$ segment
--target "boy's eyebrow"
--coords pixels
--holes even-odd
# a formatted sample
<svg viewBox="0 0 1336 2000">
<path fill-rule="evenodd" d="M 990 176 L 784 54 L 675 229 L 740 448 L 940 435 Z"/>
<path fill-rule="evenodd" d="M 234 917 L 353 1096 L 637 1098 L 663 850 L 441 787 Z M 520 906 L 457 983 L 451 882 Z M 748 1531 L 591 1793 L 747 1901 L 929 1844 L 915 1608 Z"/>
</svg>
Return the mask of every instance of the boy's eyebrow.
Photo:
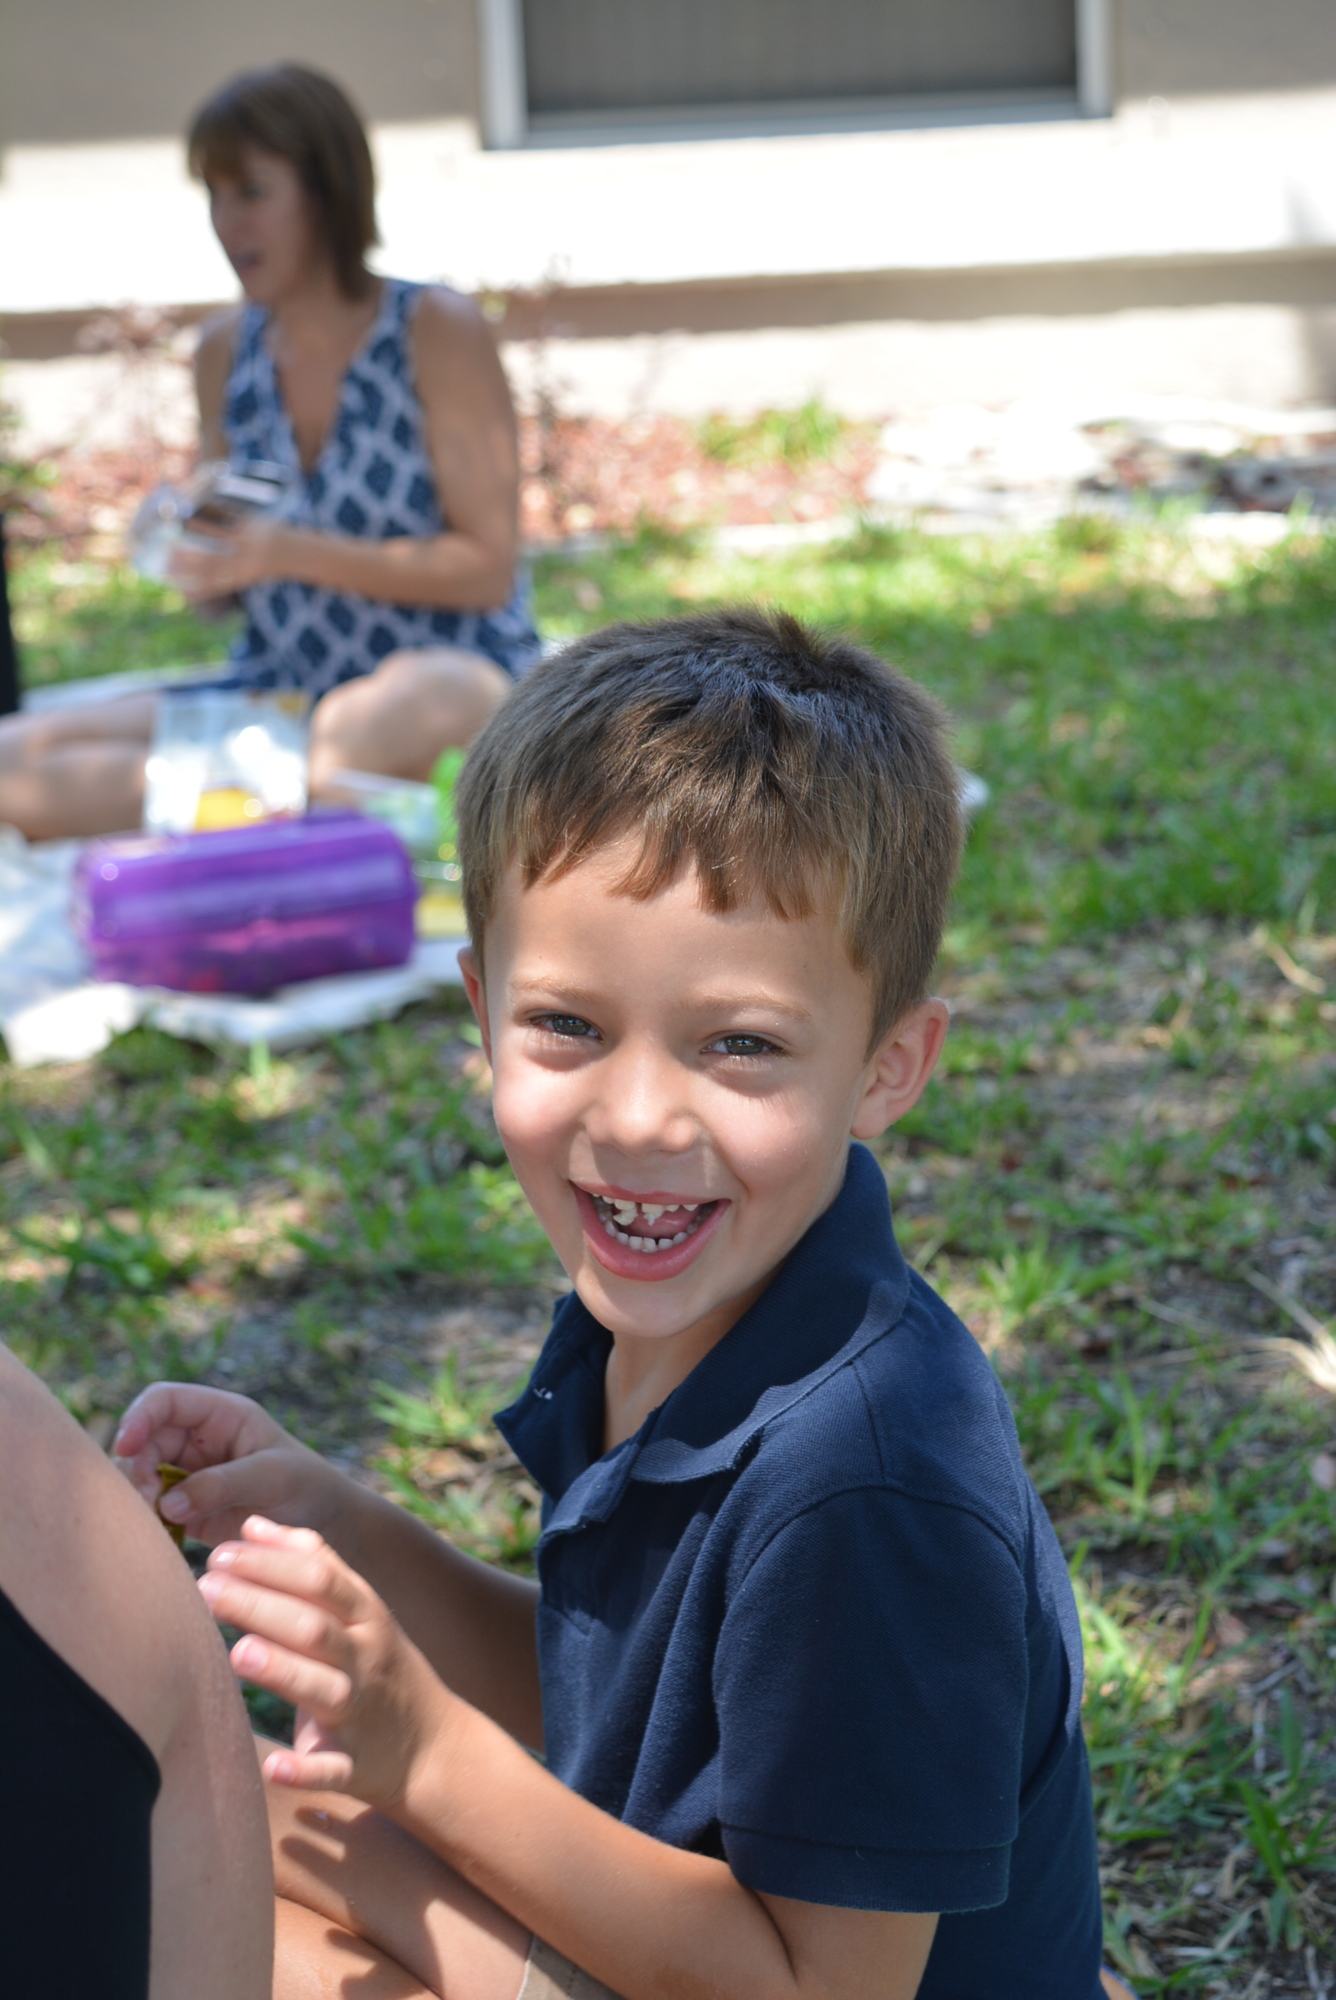
<svg viewBox="0 0 1336 2000">
<path fill-rule="evenodd" d="M 810 1009 L 764 992 L 719 993 L 700 992 L 684 995 L 681 1011 L 689 1013 L 714 1013 L 755 1010 L 777 1015 L 800 1024 L 809 1024 L 815 1017 Z M 540 980 L 516 982 L 509 987 L 510 1004 L 514 1007 L 529 1004 L 560 1005 L 573 1011 L 597 1012 L 606 1001 L 607 995 L 557 979 L 550 982 Z"/>
</svg>

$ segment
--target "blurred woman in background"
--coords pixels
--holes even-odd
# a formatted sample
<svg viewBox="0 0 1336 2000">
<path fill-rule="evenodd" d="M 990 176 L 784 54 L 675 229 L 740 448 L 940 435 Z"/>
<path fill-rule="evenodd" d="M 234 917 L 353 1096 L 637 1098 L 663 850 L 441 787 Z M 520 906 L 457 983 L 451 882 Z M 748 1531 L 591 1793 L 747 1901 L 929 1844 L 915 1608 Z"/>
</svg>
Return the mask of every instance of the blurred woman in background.
<svg viewBox="0 0 1336 2000">
<path fill-rule="evenodd" d="M 443 748 L 469 742 L 540 650 L 523 587 L 517 581 L 518 454 L 513 406 L 490 333 L 475 306 L 456 292 L 373 275 L 364 260 L 375 239 L 373 167 L 364 129 L 346 95 L 331 79 L 292 63 L 239 76 L 201 107 L 189 132 L 189 164 L 208 189 L 212 224 L 240 282 L 245 301 L 205 325 L 196 356 L 201 458 L 280 465 L 293 481 L 280 508 L 210 536 L 213 548 L 177 550 L 172 577 L 197 602 L 240 597 L 247 621 L 231 669 L 246 686 L 301 688 L 312 694 L 311 789 L 317 797 L 339 767 L 424 779 Z M 138 824 L 157 697 L 143 694 L 0 722 L 0 817 L 34 838 L 130 829 Z"/>
</svg>

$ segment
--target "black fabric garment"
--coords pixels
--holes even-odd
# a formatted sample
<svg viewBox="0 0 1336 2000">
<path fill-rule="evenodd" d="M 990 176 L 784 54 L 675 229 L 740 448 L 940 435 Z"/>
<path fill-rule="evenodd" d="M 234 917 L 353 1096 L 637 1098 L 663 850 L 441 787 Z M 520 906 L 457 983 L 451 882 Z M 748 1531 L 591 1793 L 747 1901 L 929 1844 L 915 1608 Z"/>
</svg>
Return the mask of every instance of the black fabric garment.
<svg viewBox="0 0 1336 2000">
<path fill-rule="evenodd" d="M 12 627 L 6 576 L 4 530 L 4 516 L 0 512 L 0 717 L 18 710 L 20 697 L 18 657 Z"/>
<path fill-rule="evenodd" d="M 0 1591 L 0 1992 L 14 1997 L 42 1994 L 45 2000 L 147 2000 L 150 1957 L 151 1812 L 162 1781 L 155 1757 L 126 1721 L 56 1653 Z"/>
</svg>

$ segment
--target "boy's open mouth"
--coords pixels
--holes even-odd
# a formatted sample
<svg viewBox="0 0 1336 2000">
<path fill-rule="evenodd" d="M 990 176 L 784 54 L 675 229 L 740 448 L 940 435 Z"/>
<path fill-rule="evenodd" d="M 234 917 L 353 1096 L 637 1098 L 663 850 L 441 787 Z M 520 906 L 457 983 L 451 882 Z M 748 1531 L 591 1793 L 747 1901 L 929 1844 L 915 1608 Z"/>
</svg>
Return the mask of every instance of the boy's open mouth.
<svg viewBox="0 0 1336 2000">
<path fill-rule="evenodd" d="M 612 1199 L 594 1195 L 592 1199 L 596 1213 L 607 1235 L 638 1252 L 652 1255 L 684 1242 L 700 1228 L 717 1206 L 717 1202 L 679 1202 L 673 1205 Z"/>
<path fill-rule="evenodd" d="M 596 1194 L 576 1185 L 574 1190 L 583 1220 L 586 1240 L 597 1261 L 619 1277 L 641 1280 L 674 1278 L 702 1253 L 730 1204 L 726 1198 L 694 1201 L 683 1199 L 656 1200 Z"/>
</svg>

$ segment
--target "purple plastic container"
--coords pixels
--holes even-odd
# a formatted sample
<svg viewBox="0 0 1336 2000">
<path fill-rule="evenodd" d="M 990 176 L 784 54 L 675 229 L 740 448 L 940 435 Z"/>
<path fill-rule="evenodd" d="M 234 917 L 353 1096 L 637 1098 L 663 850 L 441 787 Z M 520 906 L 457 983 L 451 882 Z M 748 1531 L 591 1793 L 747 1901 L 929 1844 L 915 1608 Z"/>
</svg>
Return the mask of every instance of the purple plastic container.
<svg viewBox="0 0 1336 2000">
<path fill-rule="evenodd" d="M 416 885 L 408 852 L 390 826 L 356 814 L 330 812 L 219 831 L 99 840 L 88 843 L 78 863 L 73 881 L 73 921 L 99 979 L 197 992 L 268 993 L 285 984 L 345 972 L 405 963 L 413 948 Z"/>
</svg>

